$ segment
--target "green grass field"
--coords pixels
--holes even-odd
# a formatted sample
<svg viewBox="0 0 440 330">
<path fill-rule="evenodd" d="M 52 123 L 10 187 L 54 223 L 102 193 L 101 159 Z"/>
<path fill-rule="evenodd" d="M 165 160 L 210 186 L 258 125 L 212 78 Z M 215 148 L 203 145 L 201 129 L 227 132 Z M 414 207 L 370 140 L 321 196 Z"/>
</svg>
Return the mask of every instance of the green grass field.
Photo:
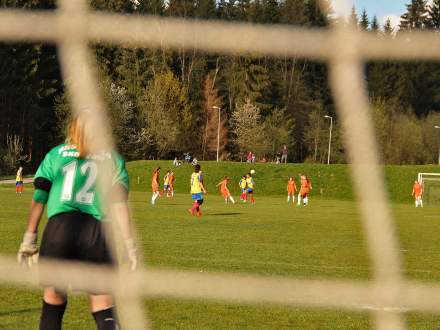
<svg viewBox="0 0 440 330">
<path fill-rule="evenodd" d="M 150 194 L 145 184 L 136 185 L 136 171 L 143 170 L 139 166 L 130 162 L 129 166 L 134 183 L 130 202 L 144 260 L 147 265 L 164 268 L 177 268 L 217 272 L 229 272 L 296 277 L 307 279 L 345 279 L 368 280 L 372 272 L 363 237 L 356 203 L 347 198 L 333 199 L 329 196 L 324 196 L 314 189 L 309 207 L 299 207 L 286 203 L 282 187 L 277 195 L 274 187 L 266 187 L 263 195 L 256 193 L 256 205 L 242 204 L 226 205 L 213 186 L 216 177 L 221 176 L 225 169 L 218 170 L 214 175 L 207 165 L 205 181 L 210 180 L 202 220 L 188 215 L 186 210 L 191 204 L 189 196 L 183 193 L 183 184 L 174 199 L 160 198 L 156 207 L 149 204 Z M 369 329 L 372 324 L 370 314 L 265 305 L 242 305 L 204 301 L 185 301 L 165 298 L 161 299 L 149 299 L 145 298 L 145 310 L 156 329 L 239 329 Z M 409 197 L 406 204 L 393 204 L 404 262 L 403 271 L 408 278 L 437 283 L 440 279 L 440 256 L 438 243 L 440 235 L 440 207 L 427 207 L 415 210 Z M 41 291 L 23 289 L 2 285 L 0 291 L 0 329 L 37 329 L 41 300 Z M 27 184 L 22 197 L 15 194 L 12 186 L 0 186 L 0 197 L 2 207 L 0 211 L 0 254 L 16 254 L 25 227 L 27 210 L 31 199 L 31 189 Z M 71 297 L 65 317 L 65 329 L 94 329 L 94 323 L 88 311 L 87 299 L 81 295 Z M 436 329 L 440 327 L 440 316 L 413 314 L 407 314 L 410 329 Z M 269 174 L 257 167 L 257 182 Z M 244 168 L 230 169 L 238 175 Z M 294 176 L 299 168 L 293 168 Z"/>
</svg>

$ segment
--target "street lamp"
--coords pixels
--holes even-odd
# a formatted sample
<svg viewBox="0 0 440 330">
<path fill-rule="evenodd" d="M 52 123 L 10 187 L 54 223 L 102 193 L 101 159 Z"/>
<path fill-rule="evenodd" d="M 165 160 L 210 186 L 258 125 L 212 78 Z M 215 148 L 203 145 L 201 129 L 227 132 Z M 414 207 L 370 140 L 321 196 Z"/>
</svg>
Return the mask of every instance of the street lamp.
<svg viewBox="0 0 440 330">
<path fill-rule="evenodd" d="M 329 166 L 330 162 L 330 157 L 331 147 L 332 131 L 332 123 L 333 119 L 332 116 L 326 115 L 325 114 L 324 118 L 330 119 L 330 125 L 329 134 L 328 151 L 328 156 L 327 163 Z"/>
<path fill-rule="evenodd" d="M 438 163 L 440 166 L 440 145 L 439 143 L 438 158 Z M 439 129 L 440 127 L 439 125 L 434 125 L 434 126 L 435 129 Z"/>
<path fill-rule="evenodd" d="M 221 108 L 217 106 L 214 106 L 211 108 L 219 110 L 218 111 L 218 122 L 217 139 L 217 153 L 216 157 L 217 163 L 219 160 L 219 149 L 220 131 L 221 113 Z"/>
</svg>

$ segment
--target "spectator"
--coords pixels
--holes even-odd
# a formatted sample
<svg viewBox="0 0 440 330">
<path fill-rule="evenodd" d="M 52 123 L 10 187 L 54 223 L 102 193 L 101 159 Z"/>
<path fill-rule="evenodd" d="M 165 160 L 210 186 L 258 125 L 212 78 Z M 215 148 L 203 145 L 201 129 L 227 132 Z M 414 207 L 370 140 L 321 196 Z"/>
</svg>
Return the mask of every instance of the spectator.
<svg viewBox="0 0 440 330">
<path fill-rule="evenodd" d="M 281 163 L 287 163 L 288 150 L 286 145 L 284 145 L 282 150 Z"/>
<path fill-rule="evenodd" d="M 252 162 L 253 155 L 251 151 L 249 151 L 247 155 L 247 162 L 250 163 Z"/>
<path fill-rule="evenodd" d="M 177 157 L 175 157 L 174 161 L 173 159 L 173 164 L 176 168 L 177 167 L 181 166 L 181 162 L 179 161 Z"/>
</svg>

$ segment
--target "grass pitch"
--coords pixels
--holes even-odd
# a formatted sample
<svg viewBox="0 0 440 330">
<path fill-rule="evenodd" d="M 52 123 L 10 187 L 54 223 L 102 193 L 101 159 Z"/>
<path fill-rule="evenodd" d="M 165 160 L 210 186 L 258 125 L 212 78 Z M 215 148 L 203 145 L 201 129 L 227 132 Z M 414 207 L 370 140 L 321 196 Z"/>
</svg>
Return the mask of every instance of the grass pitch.
<svg viewBox="0 0 440 330">
<path fill-rule="evenodd" d="M 248 273 L 253 274 L 298 277 L 308 279 L 315 278 L 368 280 L 372 273 L 362 233 L 356 202 L 317 199 L 312 196 L 308 208 L 286 203 L 285 196 L 260 196 L 256 191 L 256 205 L 242 204 L 226 205 L 216 191 L 210 191 L 203 206 L 204 216 L 200 219 L 192 217 L 185 210 L 192 204 L 188 194 L 177 194 L 174 199 L 161 198 L 155 206 L 149 205 L 150 193 L 135 191 L 131 194 L 130 201 L 141 250 L 147 265 L 165 268 L 179 268 L 203 271 Z M 254 329 L 368 329 L 373 325 L 368 313 L 356 313 L 263 305 L 254 306 L 200 301 L 186 301 L 164 298 L 160 299 L 145 299 L 145 309 L 156 329 L 219 329 L 243 328 Z M 403 270 L 408 277 L 424 281 L 440 281 L 440 261 L 438 242 L 440 235 L 440 207 L 416 209 L 410 203 L 393 205 L 404 259 Z M 0 329 L 37 329 L 41 300 L 41 291 L 15 288 L 3 285 L 0 290 Z M 0 212 L 0 254 L 15 254 L 22 237 L 32 190 L 27 185 L 23 196 L 17 196 L 11 187 L 2 186 L 0 190 L 2 205 Z M 88 309 L 87 299 L 81 295 L 70 297 L 64 323 L 65 329 L 94 329 L 94 323 Z M 436 329 L 440 323 L 440 316 L 408 314 L 410 329 Z"/>
</svg>

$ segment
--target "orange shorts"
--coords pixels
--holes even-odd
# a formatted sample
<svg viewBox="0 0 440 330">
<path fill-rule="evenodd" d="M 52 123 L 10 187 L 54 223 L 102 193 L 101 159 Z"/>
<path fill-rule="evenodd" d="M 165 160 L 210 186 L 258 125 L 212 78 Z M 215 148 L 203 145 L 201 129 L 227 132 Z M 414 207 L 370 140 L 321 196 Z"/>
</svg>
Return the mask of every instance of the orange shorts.
<svg viewBox="0 0 440 330">
<path fill-rule="evenodd" d="M 227 190 L 221 190 L 221 195 L 225 198 L 229 197 L 230 193 L 229 190 L 225 189 Z"/>
<path fill-rule="evenodd" d="M 152 192 L 155 193 L 155 192 L 159 192 L 159 185 L 155 184 L 152 184 Z"/>
</svg>

